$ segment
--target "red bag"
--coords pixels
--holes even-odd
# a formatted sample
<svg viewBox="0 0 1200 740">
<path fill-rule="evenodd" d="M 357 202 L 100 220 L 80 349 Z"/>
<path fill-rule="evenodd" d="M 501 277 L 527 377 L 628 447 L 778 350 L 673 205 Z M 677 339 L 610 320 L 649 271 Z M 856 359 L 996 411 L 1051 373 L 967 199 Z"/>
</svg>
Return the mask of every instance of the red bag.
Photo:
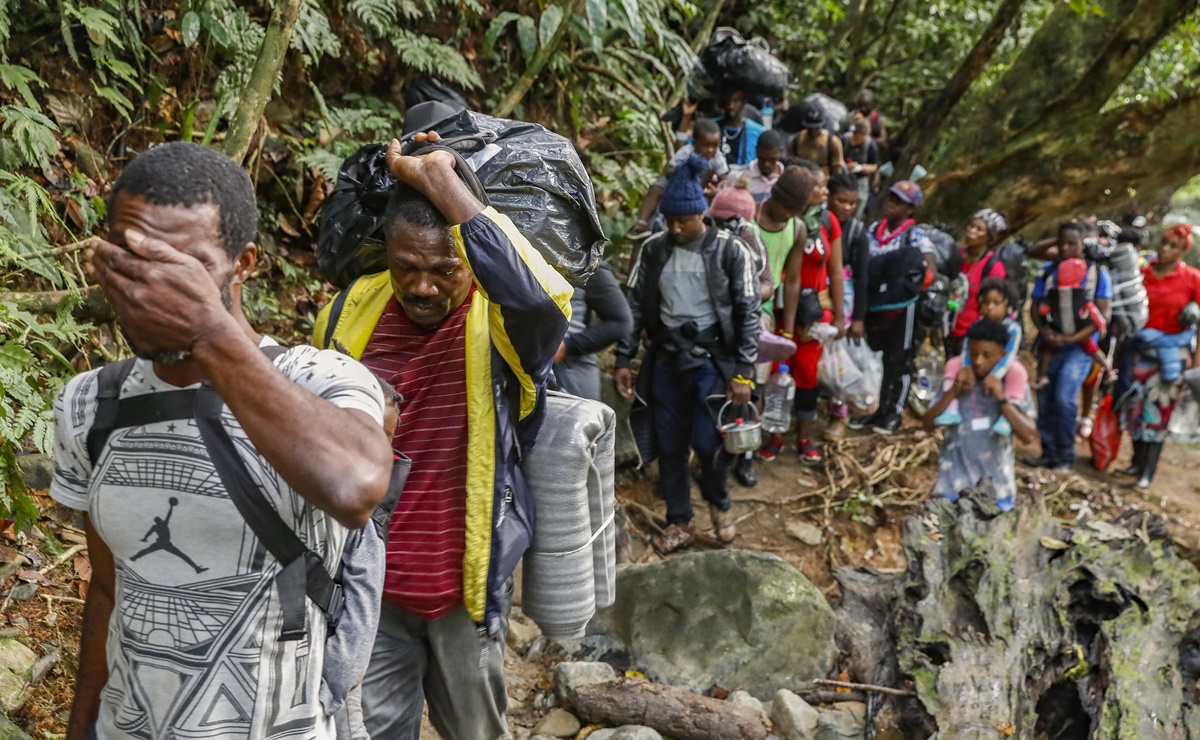
<svg viewBox="0 0 1200 740">
<path fill-rule="evenodd" d="M 1103 399 L 1096 413 L 1093 427 L 1089 440 L 1089 445 L 1092 453 L 1093 463 L 1096 469 L 1103 472 L 1118 456 L 1121 442 L 1121 431 L 1118 417 L 1112 408 L 1112 397 L 1109 393 Z"/>
</svg>

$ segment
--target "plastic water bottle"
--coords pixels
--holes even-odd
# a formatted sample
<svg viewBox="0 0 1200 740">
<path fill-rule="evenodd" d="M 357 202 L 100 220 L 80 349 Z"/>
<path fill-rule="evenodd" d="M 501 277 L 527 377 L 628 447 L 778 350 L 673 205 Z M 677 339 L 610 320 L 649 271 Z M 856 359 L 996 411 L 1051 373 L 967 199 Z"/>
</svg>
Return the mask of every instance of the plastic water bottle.
<svg viewBox="0 0 1200 740">
<path fill-rule="evenodd" d="M 765 392 L 764 401 L 764 411 L 762 419 L 762 427 L 765 432 L 772 434 L 782 434 L 787 432 L 791 425 L 792 409 L 796 386 L 788 365 L 782 363 L 777 371 L 769 378 Z"/>
<path fill-rule="evenodd" d="M 773 125 L 774 110 L 771 102 L 766 102 L 761 110 L 761 112 L 763 119 L 763 126 L 767 129 L 771 129 Z"/>
</svg>

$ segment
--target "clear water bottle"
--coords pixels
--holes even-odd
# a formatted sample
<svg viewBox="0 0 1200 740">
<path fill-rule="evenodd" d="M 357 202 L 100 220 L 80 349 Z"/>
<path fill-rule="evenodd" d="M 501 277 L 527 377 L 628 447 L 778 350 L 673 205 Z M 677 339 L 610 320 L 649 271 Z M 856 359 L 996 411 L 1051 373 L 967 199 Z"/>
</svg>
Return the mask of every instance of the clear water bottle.
<svg viewBox="0 0 1200 740">
<path fill-rule="evenodd" d="M 764 396 L 764 412 L 762 418 L 762 429 L 769 434 L 782 434 L 787 432 L 791 425 L 793 401 L 796 387 L 788 365 L 781 364 L 777 372 L 772 375 L 768 381 Z"/>
<path fill-rule="evenodd" d="M 772 103 L 769 101 L 766 102 L 761 110 L 763 121 L 763 126 L 767 129 L 771 129 L 773 126 L 774 111 Z"/>
</svg>

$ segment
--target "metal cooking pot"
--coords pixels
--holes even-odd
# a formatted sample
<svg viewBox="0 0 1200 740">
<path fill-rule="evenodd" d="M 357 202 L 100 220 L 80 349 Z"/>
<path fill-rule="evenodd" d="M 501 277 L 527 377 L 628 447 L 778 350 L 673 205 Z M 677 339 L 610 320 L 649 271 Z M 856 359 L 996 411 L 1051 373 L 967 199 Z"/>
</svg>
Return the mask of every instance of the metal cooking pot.
<svg viewBox="0 0 1200 740">
<path fill-rule="evenodd" d="M 717 426 L 723 440 L 724 449 L 729 453 L 735 456 L 760 449 L 762 444 L 762 435 L 761 420 L 758 412 L 753 403 L 749 405 L 752 415 L 752 419 L 748 421 L 740 417 L 729 423 L 723 423 L 724 414 L 732 402 L 726 401 L 721 407 L 717 417 Z"/>
</svg>

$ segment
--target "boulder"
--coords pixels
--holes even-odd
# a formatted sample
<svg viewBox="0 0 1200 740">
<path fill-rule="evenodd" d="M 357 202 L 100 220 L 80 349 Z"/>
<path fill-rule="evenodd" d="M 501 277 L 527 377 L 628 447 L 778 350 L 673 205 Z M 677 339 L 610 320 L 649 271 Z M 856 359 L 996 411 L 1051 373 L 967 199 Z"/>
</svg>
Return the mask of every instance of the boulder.
<svg viewBox="0 0 1200 740">
<path fill-rule="evenodd" d="M 506 637 L 506 643 L 509 648 L 516 651 L 521 651 L 541 635 L 540 629 L 527 618 L 520 618 L 514 615 L 509 621 Z"/>
<path fill-rule="evenodd" d="M 820 717 L 820 713 L 797 695 L 787 690 L 781 690 L 776 693 L 772 702 L 770 717 L 776 731 L 786 740 L 815 740 Z"/>
<path fill-rule="evenodd" d="M 714 685 L 740 686 L 758 699 L 769 699 L 779 686 L 795 686 L 828 674 L 835 657 L 833 612 L 822 594 L 801 573 L 777 556 L 758 552 L 725 550 L 694 553 L 649 564 L 622 566 L 617 581 L 617 597 L 614 606 L 597 612 L 588 629 L 590 637 L 584 644 L 609 643 L 619 645 L 628 657 L 628 664 L 654 680 L 702 694 Z"/>
<path fill-rule="evenodd" d="M 22 481 L 27 488 L 37 490 L 49 488 L 54 474 L 54 462 L 50 456 L 38 453 L 24 455 L 17 458 L 17 465 Z"/>
<path fill-rule="evenodd" d="M 582 686 L 604 683 L 617 678 L 617 673 L 610 664 L 599 662 L 563 662 L 555 666 L 553 673 L 553 680 L 556 694 L 561 700 L 566 700 L 573 691 Z"/>
<path fill-rule="evenodd" d="M 742 690 L 737 690 L 730 695 L 729 701 L 736 705 L 751 709 L 765 715 L 767 712 L 762 701 L 756 698 L 747 692 Z"/>
<path fill-rule="evenodd" d="M 21 707 L 25 699 L 25 692 L 32 679 L 31 671 L 37 660 L 36 654 L 24 644 L 14 639 L 0 639 L 0 712 L 9 713 Z"/>
<path fill-rule="evenodd" d="M 864 718 L 845 711 L 836 710 L 820 713 L 815 736 L 816 740 L 864 740 L 866 731 Z"/>
<path fill-rule="evenodd" d="M 544 735 L 559 738 L 573 738 L 582 728 L 581 722 L 571 713 L 563 709 L 554 709 L 540 720 L 534 727 L 532 731 L 533 735 Z"/>
</svg>

